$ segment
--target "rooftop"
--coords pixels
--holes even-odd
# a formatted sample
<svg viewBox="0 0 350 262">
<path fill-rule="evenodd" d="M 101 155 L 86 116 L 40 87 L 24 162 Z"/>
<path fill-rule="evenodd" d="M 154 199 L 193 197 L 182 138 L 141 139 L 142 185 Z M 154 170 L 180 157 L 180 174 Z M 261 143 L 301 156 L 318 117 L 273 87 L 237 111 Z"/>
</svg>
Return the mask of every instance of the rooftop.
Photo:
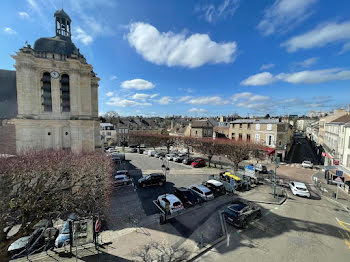
<svg viewBox="0 0 350 262">
<path fill-rule="evenodd" d="M 275 124 L 280 123 L 279 119 L 239 119 L 229 122 L 232 123 L 252 123 L 269 124 Z"/>
<path fill-rule="evenodd" d="M 331 123 L 337 123 L 341 124 L 342 123 L 346 123 L 350 122 L 350 115 L 348 114 L 346 115 L 344 115 L 330 122 Z"/>
</svg>

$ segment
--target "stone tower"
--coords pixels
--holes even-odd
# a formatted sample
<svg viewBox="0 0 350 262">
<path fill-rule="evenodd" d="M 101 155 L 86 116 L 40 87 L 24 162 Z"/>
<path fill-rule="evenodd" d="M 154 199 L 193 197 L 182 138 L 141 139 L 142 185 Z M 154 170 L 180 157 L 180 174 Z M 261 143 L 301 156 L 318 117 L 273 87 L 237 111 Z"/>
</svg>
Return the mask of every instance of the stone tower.
<svg viewBox="0 0 350 262">
<path fill-rule="evenodd" d="M 56 36 L 49 38 L 41 38 L 36 41 L 33 48 L 28 44 L 11 57 L 15 59 L 18 114 L 15 119 L 16 135 L 16 145 L 17 151 L 29 149 L 69 149 L 75 152 L 93 151 L 101 147 L 98 116 L 98 83 L 99 79 L 93 71 L 93 67 L 87 63 L 84 57 L 75 46 L 71 39 L 71 19 L 62 9 L 54 13 Z"/>
</svg>

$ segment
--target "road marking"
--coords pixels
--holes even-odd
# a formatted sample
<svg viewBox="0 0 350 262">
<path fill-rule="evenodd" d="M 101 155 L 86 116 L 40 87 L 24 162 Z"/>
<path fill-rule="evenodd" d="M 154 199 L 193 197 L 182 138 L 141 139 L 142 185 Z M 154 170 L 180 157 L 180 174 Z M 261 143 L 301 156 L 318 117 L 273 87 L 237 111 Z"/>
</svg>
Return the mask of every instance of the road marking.
<svg viewBox="0 0 350 262">
<path fill-rule="evenodd" d="M 350 223 L 345 222 L 340 220 L 337 217 L 336 219 L 337 221 L 340 226 L 344 228 L 347 232 L 346 231 L 344 235 L 339 229 L 339 232 L 343 238 L 346 246 L 347 246 L 349 250 L 350 248 Z M 346 226 L 347 225 L 349 226 Z"/>
</svg>

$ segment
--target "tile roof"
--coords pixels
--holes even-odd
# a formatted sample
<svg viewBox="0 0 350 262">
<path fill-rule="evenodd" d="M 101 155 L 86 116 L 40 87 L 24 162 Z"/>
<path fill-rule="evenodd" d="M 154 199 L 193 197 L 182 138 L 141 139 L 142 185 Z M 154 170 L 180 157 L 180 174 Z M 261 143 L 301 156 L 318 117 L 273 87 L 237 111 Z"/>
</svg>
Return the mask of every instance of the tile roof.
<svg viewBox="0 0 350 262">
<path fill-rule="evenodd" d="M 333 123 L 346 123 L 350 122 L 350 116 L 349 114 L 345 114 L 347 115 L 344 115 L 330 122 Z"/>
<path fill-rule="evenodd" d="M 230 122 L 231 123 L 253 123 L 268 124 L 272 124 L 283 123 L 278 120 L 280 119 L 238 119 Z"/>
</svg>

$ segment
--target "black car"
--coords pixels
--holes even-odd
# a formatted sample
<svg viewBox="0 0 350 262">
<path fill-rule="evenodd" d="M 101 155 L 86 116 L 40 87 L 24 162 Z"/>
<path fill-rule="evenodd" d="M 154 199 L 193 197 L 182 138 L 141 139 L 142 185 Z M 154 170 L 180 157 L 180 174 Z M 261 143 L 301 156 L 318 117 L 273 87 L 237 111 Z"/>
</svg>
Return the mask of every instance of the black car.
<svg viewBox="0 0 350 262">
<path fill-rule="evenodd" d="M 223 195 L 226 193 L 224 185 L 219 181 L 212 179 L 202 183 L 205 186 L 210 189 L 213 193 L 215 197 Z"/>
<path fill-rule="evenodd" d="M 164 174 L 160 173 L 153 173 L 145 177 L 143 177 L 138 180 L 139 185 L 142 187 L 148 186 L 157 185 L 161 186 L 165 184 L 166 180 Z"/>
<path fill-rule="evenodd" d="M 242 228 L 246 228 L 249 222 L 257 218 L 261 217 L 261 211 L 259 207 L 252 203 L 247 201 L 239 200 L 235 200 L 225 209 L 224 214 L 225 220 L 229 223 L 235 226 Z"/>
<path fill-rule="evenodd" d="M 187 188 L 181 187 L 179 188 L 175 188 L 175 190 L 174 195 L 180 199 L 184 206 L 186 208 L 194 206 L 194 205 L 202 203 L 203 201 L 199 196 L 192 191 Z"/>
<path fill-rule="evenodd" d="M 268 174 L 268 171 L 266 166 L 264 165 L 262 165 L 262 171 L 260 171 L 264 174 Z"/>
</svg>

